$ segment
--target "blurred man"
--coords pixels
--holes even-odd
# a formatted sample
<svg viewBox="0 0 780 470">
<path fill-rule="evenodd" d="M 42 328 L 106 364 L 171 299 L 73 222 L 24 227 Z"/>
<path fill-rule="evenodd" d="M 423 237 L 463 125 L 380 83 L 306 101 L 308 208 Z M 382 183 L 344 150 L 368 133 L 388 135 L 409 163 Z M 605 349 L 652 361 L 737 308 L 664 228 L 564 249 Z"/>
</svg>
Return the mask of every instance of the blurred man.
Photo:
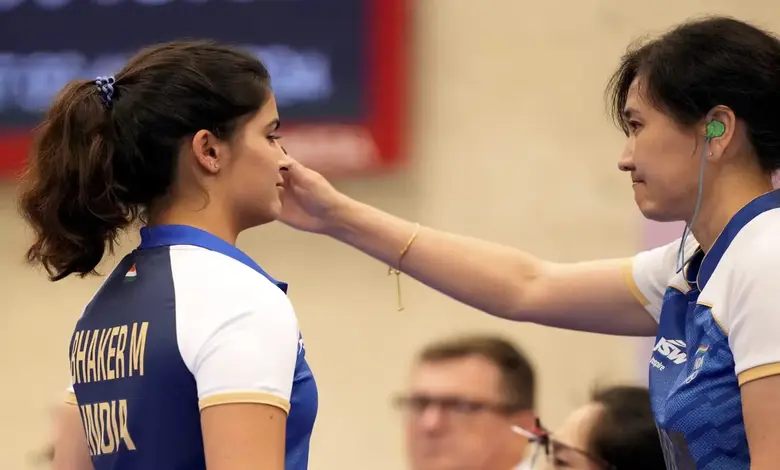
<svg viewBox="0 0 780 470">
<path fill-rule="evenodd" d="M 529 442 L 512 431 L 512 425 L 534 430 L 534 371 L 528 360 L 508 341 L 493 336 L 469 336 L 431 344 L 421 352 L 412 371 L 408 390 L 398 401 L 405 415 L 407 445 L 412 470 L 525 470 L 528 466 L 523 462 Z"/>
</svg>

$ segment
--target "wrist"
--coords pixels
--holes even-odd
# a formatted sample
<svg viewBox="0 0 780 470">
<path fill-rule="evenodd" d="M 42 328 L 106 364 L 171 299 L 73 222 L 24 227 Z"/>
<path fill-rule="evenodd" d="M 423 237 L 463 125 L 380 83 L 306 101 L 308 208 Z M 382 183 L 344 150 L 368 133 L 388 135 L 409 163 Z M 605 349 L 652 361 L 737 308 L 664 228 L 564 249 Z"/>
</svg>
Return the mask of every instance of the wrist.
<svg viewBox="0 0 780 470">
<path fill-rule="evenodd" d="M 325 222 L 324 234 L 341 241 L 344 241 L 348 233 L 352 230 L 353 220 L 358 217 L 362 204 L 346 195 L 340 194 L 328 212 Z"/>
</svg>

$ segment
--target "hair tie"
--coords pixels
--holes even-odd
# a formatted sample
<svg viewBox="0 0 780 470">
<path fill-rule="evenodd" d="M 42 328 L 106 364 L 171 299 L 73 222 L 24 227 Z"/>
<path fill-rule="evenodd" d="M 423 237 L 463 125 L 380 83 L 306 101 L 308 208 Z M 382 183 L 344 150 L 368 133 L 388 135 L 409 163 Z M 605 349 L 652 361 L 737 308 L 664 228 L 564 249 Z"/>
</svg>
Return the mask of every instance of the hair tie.
<svg viewBox="0 0 780 470">
<path fill-rule="evenodd" d="M 111 107 L 113 100 L 114 94 L 114 90 L 115 76 L 104 76 L 102 77 L 97 77 L 94 82 L 97 87 L 101 100 L 107 109 Z"/>
</svg>

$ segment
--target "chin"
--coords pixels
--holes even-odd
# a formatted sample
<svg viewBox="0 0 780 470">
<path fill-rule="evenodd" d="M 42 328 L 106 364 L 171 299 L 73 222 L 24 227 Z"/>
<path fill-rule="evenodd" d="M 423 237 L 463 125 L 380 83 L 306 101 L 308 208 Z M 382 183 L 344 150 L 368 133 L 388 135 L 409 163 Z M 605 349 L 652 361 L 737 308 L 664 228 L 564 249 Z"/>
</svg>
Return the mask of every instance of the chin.
<svg viewBox="0 0 780 470">
<path fill-rule="evenodd" d="M 640 211 L 645 218 L 652 221 L 659 222 L 672 222 L 677 220 L 677 218 L 670 215 L 661 211 L 653 210 L 644 210 L 640 207 Z"/>
<path fill-rule="evenodd" d="M 673 222 L 681 220 L 680 218 L 666 212 L 658 210 L 648 209 L 644 209 L 640 208 L 640 211 L 645 218 L 652 221 L 659 222 Z"/>
<path fill-rule="evenodd" d="M 272 203 L 270 204 L 268 212 L 269 221 L 275 221 L 281 216 L 283 207 L 282 204 L 281 199 L 277 199 Z"/>
<path fill-rule="evenodd" d="M 636 203 L 639 210 L 646 219 L 658 222 L 670 222 L 680 220 L 672 211 L 666 210 L 666 208 L 656 202 L 645 199 L 636 198 Z"/>
<path fill-rule="evenodd" d="M 251 214 L 247 214 L 245 226 L 248 228 L 260 226 L 276 221 L 281 216 L 281 203 L 263 209 L 266 210 L 255 212 Z"/>
</svg>

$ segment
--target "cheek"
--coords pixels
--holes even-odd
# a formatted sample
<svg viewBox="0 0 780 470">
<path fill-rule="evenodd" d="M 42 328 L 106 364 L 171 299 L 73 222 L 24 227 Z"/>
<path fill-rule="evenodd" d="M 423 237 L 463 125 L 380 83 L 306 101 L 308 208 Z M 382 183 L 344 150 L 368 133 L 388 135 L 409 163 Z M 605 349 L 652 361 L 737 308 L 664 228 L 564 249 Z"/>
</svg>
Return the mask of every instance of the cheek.
<svg viewBox="0 0 780 470">
<path fill-rule="evenodd" d="M 276 178 L 275 172 L 278 170 L 278 166 L 280 159 L 281 151 L 277 144 L 270 142 L 266 139 L 262 139 L 262 141 L 258 142 L 254 150 L 254 157 L 258 166 L 260 166 L 270 171 L 274 179 Z"/>
<path fill-rule="evenodd" d="M 638 135 L 634 140 L 634 148 L 633 150 L 634 158 L 638 166 L 646 167 L 650 170 L 660 167 L 659 163 L 666 159 L 670 151 L 668 142 L 664 142 L 663 139 L 649 131 L 645 131 Z"/>
<path fill-rule="evenodd" d="M 278 168 L 278 162 L 280 159 L 281 149 L 277 144 L 270 141 L 266 138 L 262 136 L 258 136 L 247 140 L 243 150 L 242 155 L 252 166 L 258 169 Z"/>
<path fill-rule="evenodd" d="M 678 142 L 666 140 L 659 138 L 646 138 L 644 135 L 642 139 L 637 139 L 634 150 L 634 161 L 643 174 L 647 175 L 647 179 L 652 179 L 656 183 L 671 185 L 679 184 L 689 178 L 691 171 L 697 171 L 691 167 L 693 163 L 689 148 L 681 146 Z"/>
<path fill-rule="evenodd" d="M 698 186 L 700 167 L 697 160 L 693 159 L 687 155 L 669 155 L 668 157 L 658 162 L 657 175 L 658 182 L 662 184 L 670 196 L 680 197 L 684 196 L 693 191 L 697 190 Z"/>
<path fill-rule="evenodd" d="M 250 199 L 255 199 L 259 198 L 266 199 L 273 191 L 277 191 L 275 186 L 278 180 L 278 165 L 269 156 L 269 149 L 260 142 L 245 146 L 237 157 L 231 172 L 233 190 L 238 192 L 241 198 Z"/>
</svg>

